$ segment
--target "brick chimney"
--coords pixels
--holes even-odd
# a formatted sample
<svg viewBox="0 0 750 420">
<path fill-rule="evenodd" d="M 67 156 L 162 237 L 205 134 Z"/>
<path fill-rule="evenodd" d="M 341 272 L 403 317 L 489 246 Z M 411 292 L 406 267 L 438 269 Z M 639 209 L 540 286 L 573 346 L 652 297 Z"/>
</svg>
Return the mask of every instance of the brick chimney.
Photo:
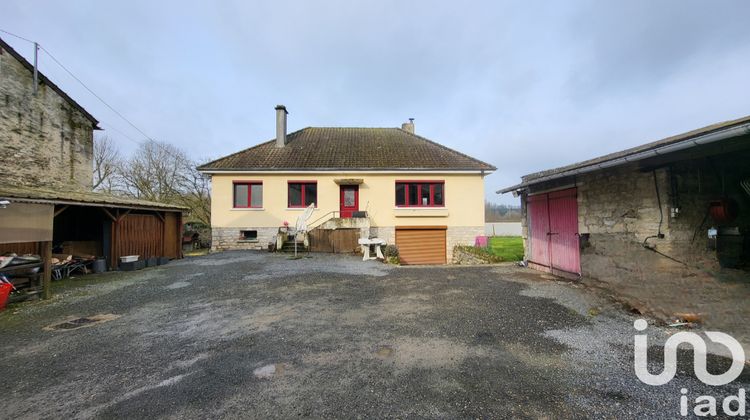
<svg viewBox="0 0 750 420">
<path fill-rule="evenodd" d="M 276 147 L 284 147 L 287 142 L 287 115 L 288 113 L 284 105 L 278 105 L 275 107 L 276 113 Z"/>
<path fill-rule="evenodd" d="M 401 127 L 402 129 L 403 130 L 408 132 L 414 134 L 415 132 L 414 118 L 409 118 L 409 122 L 403 123 Z"/>
</svg>

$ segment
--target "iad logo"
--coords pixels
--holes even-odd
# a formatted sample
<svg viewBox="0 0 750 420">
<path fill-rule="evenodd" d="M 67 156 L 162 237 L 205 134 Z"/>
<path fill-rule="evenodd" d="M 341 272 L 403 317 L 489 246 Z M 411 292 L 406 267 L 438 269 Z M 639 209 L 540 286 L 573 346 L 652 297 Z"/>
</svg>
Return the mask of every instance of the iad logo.
<svg viewBox="0 0 750 420">
<path fill-rule="evenodd" d="M 706 343 L 698 334 L 690 332 L 679 332 L 669 337 L 664 346 L 664 368 L 660 374 L 651 374 L 648 370 L 648 340 L 645 334 L 635 334 L 634 365 L 636 376 L 643 382 L 649 385 L 658 386 L 666 384 L 673 379 L 677 371 L 677 352 L 679 344 L 688 344 L 692 347 L 694 356 L 693 363 L 696 377 L 707 385 L 716 386 L 726 385 L 739 377 L 743 370 L 745 361 L 745 353 L 739 342 L 729 335 L 721 332 L 710 331 L 704 333 L 711 341 L 722 345 L 728 348 L 732 356 L 732 363 L 729 369 L 724 373 L 715 375 L 708 372 L 706 367 L 707 361 L 707 348 Z M 722 406 L 724 414 L 732 416 L 745 415 L 745 390 L 740 388 L 737 396 L 732 395 L 725 397 Z M 700 396 L 695 399 L 694 413 L 698 416 L 716 416 L 717 407 L 716 398 L 709 396 Z M 683 388 L 681 392 L 680 403 L 680 412 L 682 416 L 688 416 L 688 406 L 687 389 Z M 645 331 L 648 325 L 644 319 L 639 319 L 634 322 L 634 326 L 637 331 Z"/>
<path fill-rule="evenodd" d="M 686 343 L 692 346 L 694 354 L 694 371 L 698 379 L 708 385 L 717 386 L 728 384 L 737 378 L 743 371 L 745 359 L 744 349 L 734 338 L 727 334 L 713 331 L 709 331 L 704 333 L 712 341 L 726 346 L 732 354 L 732 365 L 725 373 L 717 375 L 709 373 L 706 368 L 707 354 L 706 342 L 697 334 L 690 332 L 679 332 L 668 338 L 664 346 L 664 369 L 660 374 L 654 375 L 648 372 L 647 366 L 648 362 L 647 358 L 648 340 L 646 334 L 635 334 L 635 357 L 634 361 L 636 374 L 641 381 L 647 384 L 655 386 L 664 385 L 673 379 L 677 370 L 677 349 L 680 344 Z M 647 322 L 641 318 L 634 322 L 635 330 L 644 331 L 647 327 Z"/>
</svg>

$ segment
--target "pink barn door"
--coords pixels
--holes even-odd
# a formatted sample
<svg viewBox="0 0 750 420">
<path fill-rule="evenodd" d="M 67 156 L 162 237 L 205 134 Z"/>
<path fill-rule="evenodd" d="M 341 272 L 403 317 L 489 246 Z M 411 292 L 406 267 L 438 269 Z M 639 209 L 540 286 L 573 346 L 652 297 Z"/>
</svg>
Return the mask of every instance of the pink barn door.
<svg viewBox="0 0 750 420">
<path fill-rule="evenodd" d="M 529 262 L 546 267 L 550 266 L 549 241 L 548 233 L 549 229 L 548 198 L 546 194 L 540 194 L 542 195 L 528 196 L 527 209 L 529 217 L 529 229 L 530 251 Z"/>
<path fill-rule="evenodd" d="M 576 189 L 572 188 L 540 195 L 530 196 L 527 201 L 530 226 L 531 252 L 530 264 L 535 268 L 561 275 L 580 275 L 580 250 L 578 226 L 578 217 Z"/>
</svg>

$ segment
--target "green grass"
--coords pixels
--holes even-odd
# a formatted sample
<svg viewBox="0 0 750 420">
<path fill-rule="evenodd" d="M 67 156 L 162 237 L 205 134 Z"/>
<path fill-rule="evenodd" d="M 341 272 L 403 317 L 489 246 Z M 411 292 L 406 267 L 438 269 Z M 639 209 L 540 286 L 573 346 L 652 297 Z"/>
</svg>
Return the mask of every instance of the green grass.
<svg viewBox="0 0 750 420">
<path fill-rule="evenodd" d="M 492 254 L 500 257 L 505 261 L 519 261 L 523 259 L 524 254 L 523 241 L 521 236 L 496 236 L 489 238 L 489 250 Z"/>
</svg>

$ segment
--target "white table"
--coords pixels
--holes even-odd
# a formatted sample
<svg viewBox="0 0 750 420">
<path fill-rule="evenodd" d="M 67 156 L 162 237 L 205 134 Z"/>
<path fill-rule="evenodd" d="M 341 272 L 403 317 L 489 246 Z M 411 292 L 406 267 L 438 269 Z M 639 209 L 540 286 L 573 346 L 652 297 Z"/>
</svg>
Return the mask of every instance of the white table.
<svg viewBox="0 0 750 420">
<path fill-rule="evenodd" d="M 361 247 L 363 251 L 363 261 L 371 260 L 376 259 L 384 259 L 384 257 L 381 250 L 381 246 L 384 246 L 386 244 L 385 240 L 379 238 L 375 238 L 369 239 L 359 238 L 358 243 Z M 374 246 L 376 253 L 375 257 L 370 256 L 370 246 Z"/>
</svg>

